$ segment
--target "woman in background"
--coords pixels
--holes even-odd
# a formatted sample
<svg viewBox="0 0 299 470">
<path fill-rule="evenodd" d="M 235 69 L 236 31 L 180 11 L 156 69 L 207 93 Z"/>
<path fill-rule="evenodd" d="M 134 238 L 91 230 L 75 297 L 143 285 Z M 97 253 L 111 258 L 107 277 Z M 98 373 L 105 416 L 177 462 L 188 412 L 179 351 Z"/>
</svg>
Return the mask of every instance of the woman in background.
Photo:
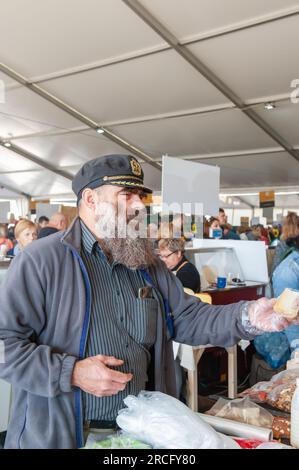
<svg viewBox="0 0 299 470">
<path fill-rule="evenodd" d="M 298 236 L 299 236 L 299 219 L 298 215 L 294 212 L 289 212 L 287 216 L 284 219 L 282 230 L 282 234 L 281 239 L 276 248 L 272 264 L 272 275 L 277 267 L 284 258 L 287 253 L 291 251 L 292 240 Z"/>
<path fill-rule="evenodd" d="M 15 237 L 18 243 L 17 247 L 19 247 L 17 251 L 22 250 L 29 244 L 33 241 L 37 239 L 37 226 L 31 221 L 26 219 L 22 219 L 24 220 L 19 221 L 16 226 L 15 229 Z"/>
</svg>

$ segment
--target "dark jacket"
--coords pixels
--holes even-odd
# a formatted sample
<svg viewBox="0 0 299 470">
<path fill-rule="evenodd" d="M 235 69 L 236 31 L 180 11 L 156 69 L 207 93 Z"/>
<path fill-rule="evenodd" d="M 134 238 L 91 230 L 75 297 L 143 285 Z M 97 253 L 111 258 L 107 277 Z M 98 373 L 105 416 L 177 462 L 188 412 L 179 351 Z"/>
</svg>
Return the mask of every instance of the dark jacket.
<svg viewBox="0 0 299 470">
<path fill-rule="evenodd" d="M 200 276 L 198 271 L 196 267 L 195 267 L 184 255 L 182 259 L 172 270 L 185 288 L 192 289 L 195 293 L 200 292 Z"/>
<path fill-rule="evenodd" d="M 58 229 L 54 228 L 56 227 L 51 227 L 45 226 L 47 227 L 43 227 L 38 233 L 38 237 L 36 238 L 40 239 L 48 236 L 58 232 Z"/>
<path fill-rule="evenodd" d="M 5 444 L 6 448 L 74 448 L 84 446 L 81 390 L 71 386 L 72 371 L 76 361 L 84 357 L 89 325 L 91 292 L 88 276 L 81 257 L 81 231 L 79 218 L 75 220 L 66 233 L 60 232 L 48 238 L 35 241 L 27 247 L 14 259 L 0 288 L 1 303 L 0 310 L 0 338 L 3 342 L 5 351 L 4 362 L 0 360 L 0 377 L 13 384 L 13 400 L 10 420 Z M 232 346 L 242 338 L 252 339 L 243 326 L 241 319 L 244 302 L 225 306 L 211 306 L 201 302 L 193 296 L 184 294 L 181 283 L 166 267 L 162 261 L 158 261 L 157 267 L 151 270 L 151 275 L 155 282 L 154 296 L 158 301 L 157 329 L 154 350 L 154 371 L 155 389 L 172 395 L 176 395 L 172 341 L 167 332 L 163 298 L 168 299 L 174 320 L 174 341 L 192 345 L 211 344 L 218 346 Z"/>
</svg>

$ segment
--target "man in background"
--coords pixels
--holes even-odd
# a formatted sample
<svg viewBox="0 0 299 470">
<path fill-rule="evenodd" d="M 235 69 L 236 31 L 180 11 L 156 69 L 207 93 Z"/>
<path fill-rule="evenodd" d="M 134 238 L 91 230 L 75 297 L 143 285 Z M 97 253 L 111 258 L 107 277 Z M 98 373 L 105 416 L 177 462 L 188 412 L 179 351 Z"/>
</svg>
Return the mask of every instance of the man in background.
<svg viewBox="0 0 299 470">
<path fill-rule="evenodd" d="M 38 220 L 38 229 L 40 230 L 48 225 L 49 221 L 49 218 L 45 216 L 40 216 Z"/>
<path fill-rule="evenodd" d="M 51 217 L 47 225 L 40 230 L 38 234 L 38 239 L 45 237 L 66 229 L 67 225 L 67 221 L 65 215 L 60 212 L 55 212 Z"/>
<path fill-rule="evenodd" d="M 223 208 L 219 208 L 219 213 L 217 218 L 218 218 L 220 225 L 224 225 L 227 224 L 227 215 L 226 215 L 224 210 Z"/>
</svg>

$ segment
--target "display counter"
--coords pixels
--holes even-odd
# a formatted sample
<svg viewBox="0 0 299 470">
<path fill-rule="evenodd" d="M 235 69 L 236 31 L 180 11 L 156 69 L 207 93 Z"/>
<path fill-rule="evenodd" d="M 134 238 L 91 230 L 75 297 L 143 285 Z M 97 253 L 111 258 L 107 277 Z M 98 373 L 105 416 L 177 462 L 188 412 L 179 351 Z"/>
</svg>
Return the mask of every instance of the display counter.
<svg viewBox="0 0 299 470">
<path fill-rule="evenodd" d="M 211 295 L 213 305 L 224 305 L 236 302 L 243 300 L 256 300 L 260 298 L 265 296 L 265 292 L 267 284 L 259 282 L 251 281 L 246 281 L 245 285 L 239 286 L 230 285 L 223 289 L 213 288 L 215 287 L 209 287 L 201 291 L 210 295 Z"/>
</svg>

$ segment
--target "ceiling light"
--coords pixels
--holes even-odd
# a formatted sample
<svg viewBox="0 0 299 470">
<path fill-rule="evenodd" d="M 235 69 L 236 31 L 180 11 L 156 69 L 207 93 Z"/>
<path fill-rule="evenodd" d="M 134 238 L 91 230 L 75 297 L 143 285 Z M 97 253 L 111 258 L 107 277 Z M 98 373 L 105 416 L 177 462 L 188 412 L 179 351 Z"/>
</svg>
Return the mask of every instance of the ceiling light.
<svg viewBox="0 0 299 470">
<path fill-rule="evenodd" d="M 101 128 L 99 128 L 95 131 L 99 134 L 103 134 L 104 132 L 105 131 Z"/>
<path fill-rule="evenodd" d="M 9 142 L 4 142 L 4 146 L 8 148 L 11 147 L 11 143 Z"/>
<path fill-rule="evenodd" d="M 252 192 L 254 193 L 237 193 L 223 194 L 223 196 L 230 197 L 237 197 L 241 196 L 239 197 L 246 196 L 258 196 L 259 194 L 260 193 L 256 193 Z"/>
<path fill-rule="evenodd" d="M 268 110 L 272 110 L 276 107 L 274 103 L 272 103 L 268 102 L 270 103 L 265 103 L 264 106 L 265 109 Z"/>
<path fill-rule="evenodd" d="M 288 192 L 275 192 L 276 195 L 283 196 L 294 195 L 298 195 L 299 193 L 298 191 L 292 191 Z"/>
</svg>

